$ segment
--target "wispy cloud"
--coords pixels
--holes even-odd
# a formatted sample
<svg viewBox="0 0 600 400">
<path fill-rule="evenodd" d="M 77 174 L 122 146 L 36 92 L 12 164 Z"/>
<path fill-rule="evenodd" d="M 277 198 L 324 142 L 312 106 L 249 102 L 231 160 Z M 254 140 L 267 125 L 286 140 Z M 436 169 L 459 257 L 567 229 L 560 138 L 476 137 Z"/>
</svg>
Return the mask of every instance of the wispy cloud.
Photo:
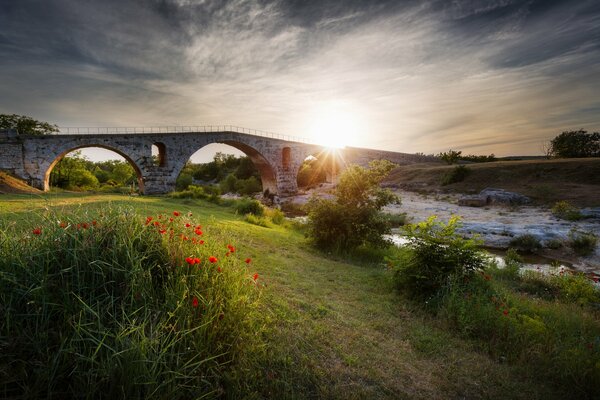
<svg viewBox="0 0 600 400">
<path fill-rule="evenodd" d="M 0 2 L 0 77 L 0 112 L 23 113 L 62 124 L 76 125 L 229 123 L 306 136 L 320 107 L 335 104 L 362 120 L 363 135 L 357 145 L 401 151 L 437 152 L 450 148 L 467 149 L 475 153 L 522 154 L 539 152 L 539 143 L 568 128 L 600 129 L 600 97 L 600 6 L 594 1 L 489 0 L 417 2 L 375 1 L 321 2 L 240 0 L 224 1 L 119 1 L 89 2 L 58 0 L 54 1 Z"/>
</svg>

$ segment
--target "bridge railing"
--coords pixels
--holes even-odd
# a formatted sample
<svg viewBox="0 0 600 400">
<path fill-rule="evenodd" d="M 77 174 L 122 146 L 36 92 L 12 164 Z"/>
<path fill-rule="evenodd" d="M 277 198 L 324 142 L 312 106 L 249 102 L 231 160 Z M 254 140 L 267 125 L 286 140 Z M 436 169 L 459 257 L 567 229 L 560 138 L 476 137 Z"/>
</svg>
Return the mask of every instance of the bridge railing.
<svg viewBox="0 0 600 400">
<path fill-rule="evenodd" d="M 97 135 L 108 134 L 149 134 L 172 133 L 201 133 L 230 132 L 241 133 L 264 137 L 304 143 L 313 143 L 313 141 L 303 137 L 281 134 L 272 132 L 229 125 L 209 125 L 207 126 L 167 126 L 145 127 L 59 127 L 59 134 L 93 134 Z"/>
</svg>

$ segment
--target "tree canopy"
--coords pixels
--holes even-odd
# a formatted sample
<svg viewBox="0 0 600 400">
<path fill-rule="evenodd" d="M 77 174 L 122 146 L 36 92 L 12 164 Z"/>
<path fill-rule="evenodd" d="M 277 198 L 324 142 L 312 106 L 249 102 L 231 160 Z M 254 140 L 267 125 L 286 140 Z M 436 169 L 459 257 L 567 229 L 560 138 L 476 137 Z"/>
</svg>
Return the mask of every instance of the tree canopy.
<svg viewBox="0 0 600 400">
<path fill-rule="evenodd" d="M 566 131 L 555 137 L 550 143 L 550 148 L 549 152 L 552 156 L 562 158 L 600 157 L 600 132 L 589 133 L 586 131 L 581 129 L 577 131 Z"/>
<path fill-rule="evenodd" d="M 45 122 L 36 120 L 30 117 L 16 114 L 0 114 L 0 131 L 6 131 L 11 130 L 15 131 L 19 134 L 30 135 L 44 135 L 59 131 L 58 126 Z"/>
</svg>

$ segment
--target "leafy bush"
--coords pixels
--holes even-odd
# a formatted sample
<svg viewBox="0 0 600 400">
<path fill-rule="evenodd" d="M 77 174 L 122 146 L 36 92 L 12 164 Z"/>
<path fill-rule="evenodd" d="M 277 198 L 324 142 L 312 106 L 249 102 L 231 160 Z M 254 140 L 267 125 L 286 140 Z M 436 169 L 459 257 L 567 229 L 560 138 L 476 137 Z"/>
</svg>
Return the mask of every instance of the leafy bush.
<svg viewBox="0 0 600 400">
<path fill-rule="evenodd" d="M 574 251 L 578 255 L 582 256 L 586 256 L 594 253 L 598 241 L 598 237 L 594 233 L 590 232 L 584 232 L 573 230 L 569 234 L 569 239 L 568 244 Z"/>
<path fill-rule="evenodd" d="M 242 215 L 251 214 L 258 216 L 262 216 L 264 213 L 264 206 L 257 200 L 248 198 L 244 198 L 236 202 L 235 207 L 237 213 Z"/>
<path fill-rule="evenodd" d="M 596 157 L 600 157 L 600 133 L 596 132 L 587 134 L 589 133 L 583 129 L 578 131 L 566 131 L 555 137 L 551 142 L 549 152 L 553 156 L 561 158 Z"/>
<path fill-rule="evenodd" d="M 527 253 L 532 253 L 538 251 L 542 247 L 540 242 L 538 238 L 531 234 L 525 234 L 523 235 L 517 236 L 511 239 L 509 243 L 510 247 L 522 252 Z"/>
<path fill-rule="evenodd" d="M 397 228 L 406 225 L 408 219 L 406 213 L 399 213 L 395 214 L 385 213 L 383 215 L 384 218 L 387 222 L 392 228 Z"/>
<path fill-rule="evenodd" d="M 282 225 L 285 221 L 285 216 L 283 212 L 281 210 L 272 208 L 268 208 L 265 210 L 265 214 L 271 221 L 272 222 L 277 225 Z"/>
<path fill-rule="evenodd" d="M 458 162 L 462 153 L 463 152 L 459 151 L 450 150 L 447 152 L 443 152 L 438 154 L 437 157 L 438 157 L 443 161 L 450 165 L 450 164 L 454 164 Z"/>
<path fill-rule="evenodd" d="M 176 212 L 143 220 L 130 211 L 101 209 L 95 219 L 80 220 L 78 216 L 51 215 L 46 222 L 23 234 L 10 230 L 0 230 L 0 301 L 2 312 L 0 320 L 0 367 L 3 377 L 0 381 L 0 393 L 7 398 L 197 398 L 222 391 L 227 383 L 222 377 L 235 372 L 236 365 L 245 371 L 250 358 L 262 345 L 259 338 L 264 325 L 260 316 L 258 287 L 241 254 L 223 256 L 232 249 L 230 234 L 202 226 Z"/>
<path fill-rule="evenodd" d="M 557 201 L 553 206 L 551 210 L 552 214 L 558 218 L 567 220 L 572 221 L 576 221 L 582 219 L 583 217 L 578 208 L 577 208 L 572 205 L 567 201 Z"/>
<path fill-rule="evenodd" d="M 350 252 L 363 245 L 368 245 L 376 247 L 384 247 L 390 244 L 382 235 L 390 233 L 390 226 L 381 213 L 381 209 L 387 204 L 400 202 L 398 198 L 387 189 L 382 189 L 379 185 L 395 165 L 386 160 L 371 161 L 369 170 L 353 164 L 341 175 L 339 183 L 335 190 L 335 200 L 330 200 L 314 197 L 308 202 L 307 207 L 309 220 L 307 234 L 318 248 L 340 252 Z"/>
<path fill-rule="evenodd" d="M 454 168 L 443 175 L 441 185 L 447 185 L 463 181 L 471 173 L 471 169 L 463 165 L 459 165 L 454 167 Z"/>
<path fill-rule="evenodd" d="M 393 257 L 388 260 L 394 272 L 394 279 L 397 287 L 411 296 L 417 298 L 429 298 L 439 293 L 452 277 L 466 278 L 483 269 L 487 262 L 487 257 L 479 249 L 480 243 L 473 239 L 465 239 L 456 233 L 460 218 L 456 216 L 451 217 L 447 224 L 436 221 L 436 217 L 432 216 L 427 221 L 416 224 L 406 225 L 405 230 L 409 243 L 405 246 L 409 251 L 399 251 L 399 257 Z"/>
<path fill-rule="evenodd" d="M 193 181 L 193 177 L 191 175 L 184 173 L 182 173 L 177 177 L 176 182 L 176 190 L 180 191 L 186 189 L 191 185 Z"/>
<path fill-rule="evenodd" d="M 520 274 L 520 270 L 524 264 L 522 259 L 515 249 L 509 248 L 506 253 L 503 259 L 505 264 L 503 268 L 497 268 L 495 263 L 491 265 L 491 269 L 494 275 L 495 276 L 502 279 L 515 280 L 519 278 Z"/>
</svg>

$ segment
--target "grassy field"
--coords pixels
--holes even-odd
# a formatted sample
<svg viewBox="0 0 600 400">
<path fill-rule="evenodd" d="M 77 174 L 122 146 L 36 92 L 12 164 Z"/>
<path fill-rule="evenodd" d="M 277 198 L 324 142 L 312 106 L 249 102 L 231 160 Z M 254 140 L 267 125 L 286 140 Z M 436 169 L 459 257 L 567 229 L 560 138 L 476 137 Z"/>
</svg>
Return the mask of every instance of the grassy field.
<svg viewBox="0 0 600 400">
<path fill-rule="evenodd" d="M 267 330 L 260 332 L 262 344 L 250 369 L 231 369 L 229 380 L 244 385 L 224 385 L 223 392 L 212 395 L 231 398 L 299 398 L 358 399 L 372 398 L 399 399 L 493 398 L 498 399 L 553 399 L 576 398 L 579 393 L 542 376 L 525 362 L 515 363 L 506 362 L 505 357 L 489 351 L 486 342 L 470 339 L 452 329 L 444 320 L 434 317 L 417 304 L 405 300 L 394 289 L 385 264 L 341 259 L 319 253 L 308 245 L 301 231 L 283 226 L 262 227 L 250 224 L 230 209 L 197 200 L 177 200 L 161 197 L 133 197 L 114 195 L 51 194 L 47 195 L 4 195 L 0 197 L 0 228 L 12 234 L 31 231 L 45 218 L 56 213 L 93 217 L 108 207 L 132 207 L 142 221 L 147 216 L 178 210 L 183 214 L 192 213 L 195 220 L 224 230 L 236 243 L 237 251 L 252 258 L 252 266 L 259 274 L 262 287 L 261 314 Z M 0 379 L 9 375 L 11 371 L 0 371 Z"/>
<path fill-rule="evenodd" d="M 510 191 L 514 191 L 530 197 L 538 204 L 551 204 L 560 200 L 566 200 L 580 207 L 600 206 L 600 159 L 594 158 L 587 159 L 564 159 L 542 160 L 500 161 L 487 163 L 467 164 L 470 172 L 463 181 L 444 186 L 441 184 L 443 175 L 454 169 L 455 165 L 436 165 L 417 164 L 397 167 L 385 181 L 389 184 L 394 184 L 406 189 L 429 192 L 440 190 L 461 193 L 477 193 L 487 187 L 501 188 Z"/>
</svg>

